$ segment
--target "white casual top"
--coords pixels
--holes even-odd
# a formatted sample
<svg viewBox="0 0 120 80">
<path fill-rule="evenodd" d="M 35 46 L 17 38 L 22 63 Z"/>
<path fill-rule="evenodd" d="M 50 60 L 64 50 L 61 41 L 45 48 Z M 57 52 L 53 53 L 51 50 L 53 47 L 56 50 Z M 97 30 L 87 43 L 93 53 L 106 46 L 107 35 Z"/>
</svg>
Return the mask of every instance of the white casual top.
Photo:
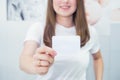
<svg viewBox="0 0 120 80">
<path fill-rule="evenodd" d="M 50 68 L 47 74 L 43 75 L 38 75 L 37 79 L 35 80 L 86 80 L 86 72 L 89 62 L 90 53 L 91 54 L 95 54 L 99 49 L 99 44 L 96 31 L 94 28 L 95 27 L 89 27 L 90 35 L 90 39 L 86 44 L 86 45 L 82 47 L 80 51 L 81 51 L 80 54 L 77 54 L 67 57 L 59 59 L 56 57 L 60 57 L 56 55 L 55 60 L 53 64 Z M 39 23 L 35 23 L 37 24 L 33 24 L 28 31 L 26 37 L 24 41 L 31 40 L 33 40 L 37 42 L 40 46 L 43 45 L 44 45 L 43 40 L 44 26 L 46 25 Z M 70 36 L 74 35 L 75 37 L 76 33 L 75 27 L 73 27 L 67 28 L 61 25 L 57 24 L 56 25 L 56 32 L 55 30 L 56 36 Z"/>
</svg>

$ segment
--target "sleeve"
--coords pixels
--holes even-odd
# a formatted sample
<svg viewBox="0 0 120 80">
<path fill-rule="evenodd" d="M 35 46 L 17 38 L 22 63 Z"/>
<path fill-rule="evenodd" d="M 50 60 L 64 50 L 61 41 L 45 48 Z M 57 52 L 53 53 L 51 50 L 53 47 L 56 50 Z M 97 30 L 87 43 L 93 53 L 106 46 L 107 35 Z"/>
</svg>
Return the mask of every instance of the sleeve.
<svg viewBox="0 0 120 80">
<path fill-rule="evenodd" d="M 27 33 L 25 37 L 24 42 L 28 41 L 29 40 L 35 41 L 36 42 L 40 45 L 42 33 L 43 32 L 42 27 L 39 23 L 35 23 L 33 24 L 32 24 L 27 32 Z"/>
<path fill-rule="evenodd" d="M 92 46 L 90 50 L 90 53 L 93 54 L 94 54 L 100 50 L 100 46 L 99 42 L 98 35 L 95 29 L 95 28 L 94 29 L 93 26 L 91 31 L 92 31 L 91 35 L 92 41 Z"/>
</svg>

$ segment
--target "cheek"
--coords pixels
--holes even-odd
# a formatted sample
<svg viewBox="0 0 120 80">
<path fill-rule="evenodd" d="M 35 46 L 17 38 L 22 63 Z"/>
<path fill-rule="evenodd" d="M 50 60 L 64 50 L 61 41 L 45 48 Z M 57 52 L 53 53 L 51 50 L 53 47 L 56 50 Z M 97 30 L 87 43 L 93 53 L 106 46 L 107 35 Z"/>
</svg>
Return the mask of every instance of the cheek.
<svg viewBox="0 0 120 80">
<path fill-rule="evenodd" d="M 54 10 L 57 10 L 59 8 L 60 0 L 53 0 L 53 6 Z"/>
<path fill-rule="evenodd" d="M 71 3 L 73 10 L 76 10 L 77 9 L 77 5 L 76 0 L 72 0 Z"/>
<path fill-rule="evenodd" d="M 61 0 L 53 0 L 53 5 L 55 5 L 57 7 L 61 2 Z"/>
</svg>

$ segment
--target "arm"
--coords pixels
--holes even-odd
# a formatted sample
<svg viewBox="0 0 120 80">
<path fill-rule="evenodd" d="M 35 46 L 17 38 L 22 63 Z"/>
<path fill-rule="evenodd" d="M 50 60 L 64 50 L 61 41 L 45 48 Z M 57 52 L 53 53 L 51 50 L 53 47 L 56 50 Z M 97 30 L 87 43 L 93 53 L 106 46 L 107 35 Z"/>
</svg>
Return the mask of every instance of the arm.
<svg viewBox="0 0 120 80">
<path fill-rule="evenodd" d="M 38 44 L 36 42 L 32 41 L 29 41 L 25 42 L 23 50 L 20 56 L 20 61 L 19 59 L 20 63 L 20 69 L 26 72 L 31 74 L 35 74 L 35 71 L 33 70 L 34 68 L 33 63 L 32 65 L 33 59 L 33 55 L 34 55 L 37 48 L 38 48 Z"/>
<path fill-rule="evenodd" d="M 94 62 L 94 64 L 95 76 L 96 80 L 103 80 L 103 62 L 102 58 L 101 53 L 100 51 L 96 52 L 98 53 L 92 54 Z"/>
</svg>

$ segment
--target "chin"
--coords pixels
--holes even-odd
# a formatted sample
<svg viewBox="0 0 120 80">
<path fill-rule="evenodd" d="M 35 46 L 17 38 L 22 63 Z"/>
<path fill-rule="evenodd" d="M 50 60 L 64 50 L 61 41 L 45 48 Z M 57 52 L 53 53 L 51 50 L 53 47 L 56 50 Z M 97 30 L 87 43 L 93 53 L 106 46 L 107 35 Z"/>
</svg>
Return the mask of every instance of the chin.
<svg viewBox="0 0 120 80">
<path fill-rule="evenodd" d="M 60 16 L 67 17 L 71 17 L 73 13 L 66 13 L 68 12 L 59 14 Z"/>
</svg>

